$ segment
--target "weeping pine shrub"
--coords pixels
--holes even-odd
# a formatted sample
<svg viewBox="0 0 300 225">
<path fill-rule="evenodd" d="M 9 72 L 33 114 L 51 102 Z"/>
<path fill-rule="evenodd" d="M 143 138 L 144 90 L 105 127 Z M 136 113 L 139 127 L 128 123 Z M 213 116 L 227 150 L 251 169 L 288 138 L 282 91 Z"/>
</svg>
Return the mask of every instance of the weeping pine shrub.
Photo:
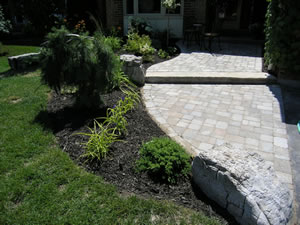
<svg viewBox="0 0 300 225">
<path fill-rule="evenodd" d="M 48 85 L 59 94 L 63 86 L 72 86 L 77 90 L 76 95 L 76 103 L 77 107 L 88 107 L 86 108 L 97 107 L 101 102 L 101 94 L 109 92 L 118 85 L 118 78 L 121 68 L 121 64 L 119 59 L 113 52 L 110 46 L 105 43 L 104 37 L 100 34 L 96 34 L 93 38 L 86 35 L 88 34 L 74 35 L 70 35 L 70 31 L 63 27 L 59 29 L 53 28 L 52 32 L 47 35 L 47 41 L 45 45 L 41 50 L 42 74 L 42 82 Z"/>
</svg>

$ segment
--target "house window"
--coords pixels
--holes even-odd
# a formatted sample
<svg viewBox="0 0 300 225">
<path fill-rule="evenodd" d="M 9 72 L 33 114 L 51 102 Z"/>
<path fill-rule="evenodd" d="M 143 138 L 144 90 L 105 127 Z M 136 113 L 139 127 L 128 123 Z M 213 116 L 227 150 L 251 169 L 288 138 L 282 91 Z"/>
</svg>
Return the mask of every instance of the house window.
<svg viewBox="0 0 300 225">
<path fill-rule="evenodd" d="M 138 13 L 160 13 L 161 11 L 161 0 L 139 0 L 138 3 Z"/>
<path fill-rule="evenodd" d="M 169 11 L 170 10 L 166 9 L 166 14 L 180 14 L 181 10 L 181 0 L 176 0 L 176 4 L 180 4 L 175 8 L 177 9 L 173 10 Z"/>
<path fill-rule="evenodd" d="M 126 0 L 126 14 L 134 14 L 134 0 Z"/>
</svg>

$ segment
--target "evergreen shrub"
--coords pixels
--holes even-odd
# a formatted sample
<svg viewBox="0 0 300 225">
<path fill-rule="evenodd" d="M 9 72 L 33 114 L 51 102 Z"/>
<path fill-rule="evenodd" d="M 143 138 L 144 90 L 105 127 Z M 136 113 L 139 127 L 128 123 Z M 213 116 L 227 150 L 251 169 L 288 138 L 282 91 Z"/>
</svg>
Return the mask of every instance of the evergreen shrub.
<svg viewBox="0 0 300 225">
<path fill-rule="evenodd" d="M 102 35 L 97 34 L 92 38 L 86 34 L 70 36 L 68 30 L 63 27 L 59 29 L 53 27 L 53 31 L 47 35 L 47 41 L 45 45 L 41 50 L 42 76 L 42 81 L 47 84 L 58 93 L 60 92 L 63 86 L 73 86 L 77 90 L 76 95 L 76 104 L 80 107 L 95 107 L 99 105 L 101 101 L 100 94 L 106 93 L 110 91 L 115 87 L 118 86 L 118 77 L 121 72 L 121 64 L 118 56 L 114 54 L 110 46 L 106 44 Z"/>
<path fill-rule="evenodd" d="M 190 157 L 181 146 L 174 141 L 170 139 L 165 137 L 159 138 L 153 138 L 153 140 L 144 144 L 143 145 L 140 150 L 140 158 L 137 162 L 137 171 L 146 171 L 152 176 L 158 179 L 172 184 L 176 183 L 180 176 L 186 176 L 190 173 L 191 169 Z"/>
</svg>

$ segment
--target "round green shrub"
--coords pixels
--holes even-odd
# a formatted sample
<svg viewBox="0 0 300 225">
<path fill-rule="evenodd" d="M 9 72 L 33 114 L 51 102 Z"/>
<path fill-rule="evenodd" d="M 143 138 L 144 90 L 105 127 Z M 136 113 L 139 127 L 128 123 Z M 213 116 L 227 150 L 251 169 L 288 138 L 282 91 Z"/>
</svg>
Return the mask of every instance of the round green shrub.
<svg viewBox="0 0 300 225">
<path fill-rule="evenodd" d="M 165 137 L 155 138 L 149 142 L 143 144 L 140 150 L 140 158 L 137 162 L 137 171 L 146 171 L 152 176 L 159 180 L 173 184 L 177 182 L 178 178 L 181 176 L 187 177 L 191 170 L 190 157 L 181 146 L 174 141 L 170 139 Z"/>
</svg>

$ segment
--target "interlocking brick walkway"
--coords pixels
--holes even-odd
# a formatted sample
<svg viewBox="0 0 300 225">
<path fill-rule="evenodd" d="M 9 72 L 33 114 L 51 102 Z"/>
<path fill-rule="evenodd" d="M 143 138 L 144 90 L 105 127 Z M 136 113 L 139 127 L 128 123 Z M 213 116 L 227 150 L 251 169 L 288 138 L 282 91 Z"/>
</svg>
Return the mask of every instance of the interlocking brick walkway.
<svg viewBox="0 0 300 225">
<path fill-rule="evenodd" d="M 215 72 L 261 72 L 262 68 L 261 46 L 257 44 L 243 44 L 228 42 L 222 42 L 222 50 L 215 53 L 211 54 L 207 52 L 200 51 L 200 47 L 194 45 L 188 48 L 188 47 L 180 42 L 177 44 L 180 46 L 182 53 L 177 57 L 169 61 L 154 65 L 149 68 L 147 72 Z"/>
<path fill-rule="evenodd" d="M 171 137 L 182 139 L 192 146 L 196 154 L 203 149 L 209 149 L 216 145 L 220 145 L 225 142 L 228 142 L 242 150 L 246 150 L 258 153 L 269 163 L 272 164 L 280 180 L 285 183 L 292 189 L 292 179 L 287 137 L 286 128 L 284 121 L 283 106 L 280 86 L 274 85 L 269 86 L 261 85 L 192 85 L 158 84 L 146 84 L 143 89 L 144 102 L 150 114 Z"/>
</svg>

